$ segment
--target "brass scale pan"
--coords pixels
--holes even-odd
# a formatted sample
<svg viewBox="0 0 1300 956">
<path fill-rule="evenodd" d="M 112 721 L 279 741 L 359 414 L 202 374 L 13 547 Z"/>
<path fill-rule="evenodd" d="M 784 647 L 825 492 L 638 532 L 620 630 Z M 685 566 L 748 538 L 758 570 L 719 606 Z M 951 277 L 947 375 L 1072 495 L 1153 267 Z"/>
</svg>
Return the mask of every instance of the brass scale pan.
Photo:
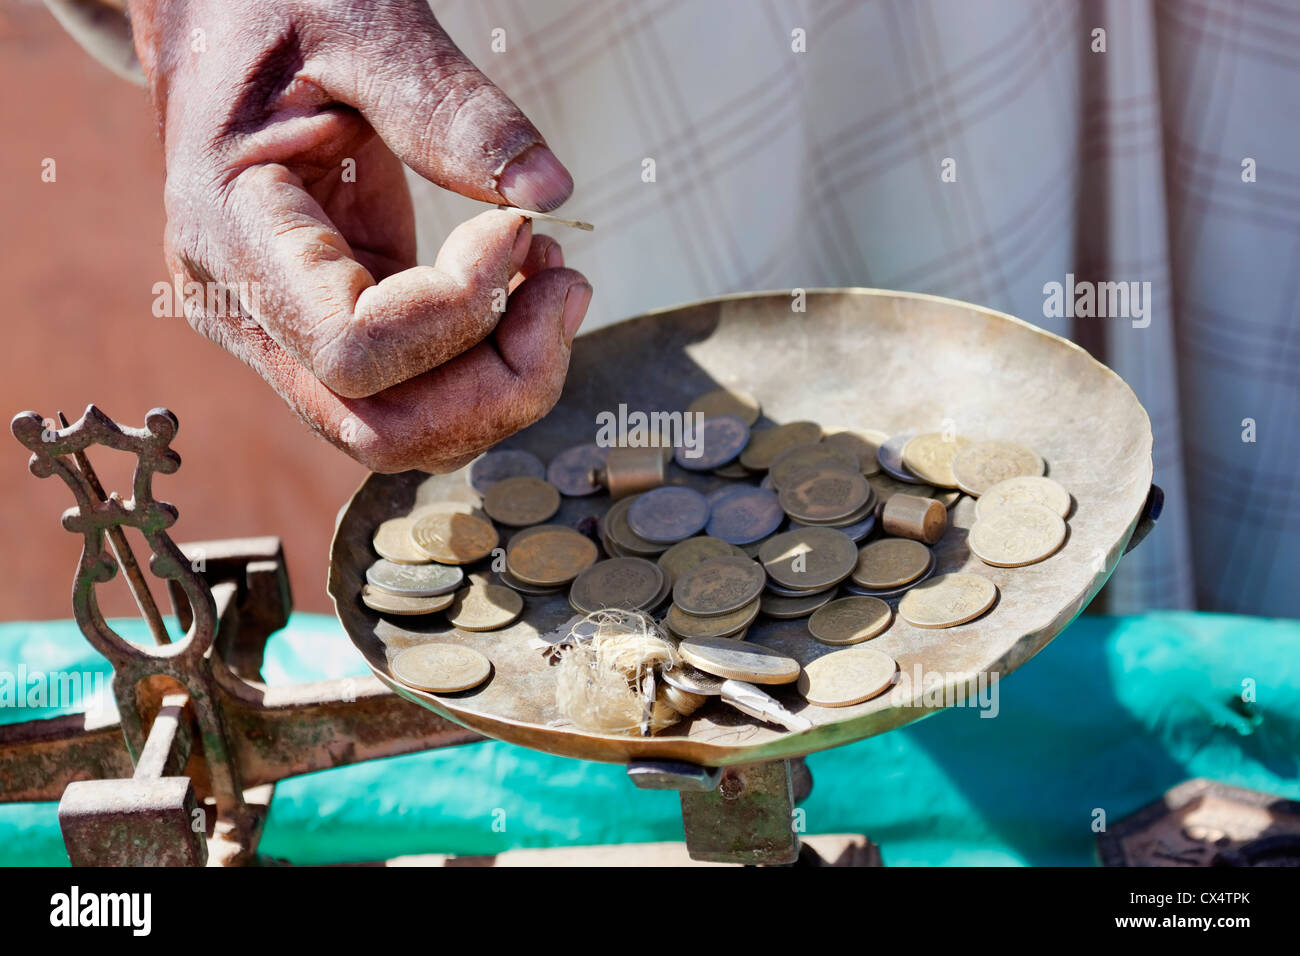
<svg viewBox="0 0 1300 956">
<path fill-rule="evenodd" d="M 808 291 L 806 312 L 793 313 L 788 292 L 725 296 L 633 318 L 577 338 L 564 394 L 549 416 L 507 442 L 547 460 L 571 445 L 592 440 L 599 411 L 683 409 L 694 397 L 725 384 L 758 396 L 766 423 L 809 419 L 829 427 L 874 428 L 889 432 L 937 428 L 947 418 L 972 437 L 1015 439 L 1037 450 L 1076 502 L 1063 550 L 1039 565 L 1006 569 L 987 567 L 963 543 L 974 518 L 974 500 L 965 497 L 951 510 L 951 528 L 936 548 L 937 572 L 972 571 L 992 579 L 1001 593 L 993 610 L 972 623 L 950 630 L 920 630 L 899 619 L 870 645 L 896 657 L 902 671 L 956 675 L 995 672 L 1002 679 L 1040 650 L 1085 607 L 1112 573 L 1141 521 L 1152 485 L 1152 435 L 1148 416 L 1127 384 L 1076 345 L 1003 313 L 934 296 L 865 289 Z M 777 696 L 815 725 L 801 734 L 754 721 L 724 706 L 710 706 L 652 738 L 594 734 L 557 724 L 554 669 L 529 639 L 552 630 L 573 615 L 564 593 L 528 598 L 520 621 L 496 633 L 459 633 L 440 616 L 390 621 L 367 609 L 359 600 L 374 530 L 384 519 L 409 510 L 427 474 L 368 476 L 341 514 L 332 544 L 328 588 L 343 627 L 378 678 L 401 695 L 484 735 L 561 755 L 610 762 L 669 757 L 712 767 L 788 757 L 841 745 L 905 725 L 929 712 L 886 695 L 854 706 L 830 709 L 806 704 L 792 689 Z M 388 653 L 423 638 L 462 643 L 484 652 L 495 666 L 490 681 L 470 691 L 440 696 L 411 689 L 391 677 Z M 782 650 L 805 663 L 834 650 L 807 637 L 805 622 L 758 619 L 747 639 Z M 474 500 L 462 471 L 424 487 L 421 499 Z M 566 498 L 554 522 L 573 524 L 608 507 L 608 497 Z M 723 479 L 679 473 L 680 481 L 706 492 Z"/>
</svg>

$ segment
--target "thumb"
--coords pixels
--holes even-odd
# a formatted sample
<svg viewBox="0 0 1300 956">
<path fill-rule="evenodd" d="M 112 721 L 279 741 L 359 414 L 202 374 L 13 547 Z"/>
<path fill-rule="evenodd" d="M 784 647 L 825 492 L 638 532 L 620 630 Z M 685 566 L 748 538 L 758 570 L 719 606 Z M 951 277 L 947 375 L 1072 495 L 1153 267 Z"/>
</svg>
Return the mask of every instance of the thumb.
<svg viewBox="0 0 1300 956">
<path fill-rule="evenodd" d="M 406 165 L 436 184 L 477 200 L 513 205 L 537 211 L 550 211 L 565 201 L 573 190 L 572 178 L 522 111 L 468 60 L 437 23 L 426 2 L 381 2 L 369 5 L 365 20 L 321 36 L 312 53 L 321 86 L 333 97 L 357 109 L 389 147 Z"/>
</svg>

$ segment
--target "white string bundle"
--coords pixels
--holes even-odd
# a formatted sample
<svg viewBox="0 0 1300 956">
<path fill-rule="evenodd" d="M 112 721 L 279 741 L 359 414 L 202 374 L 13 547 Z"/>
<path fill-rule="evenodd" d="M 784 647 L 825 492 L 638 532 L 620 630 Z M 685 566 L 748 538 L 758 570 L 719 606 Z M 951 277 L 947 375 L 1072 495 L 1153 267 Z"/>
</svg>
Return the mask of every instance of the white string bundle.
<svg viewBox="0 0 1300 956">
<path fill-rule="evenodd" d="M 570 629 L 574 639 L 562 650 L 557 673 L 556 704 L 561 715 L 580 729 L 594 732 L 633 735 L 657 732 L 679 721 L 684 714 L 670 702 L 663 689 L 668 686 L 656 678 L 656 668 L 668 669 L 677 665 L 679 658 L 676 647 L 656 621 L 641 612 L 609 609 L 585 616 Z"/>
</svg>

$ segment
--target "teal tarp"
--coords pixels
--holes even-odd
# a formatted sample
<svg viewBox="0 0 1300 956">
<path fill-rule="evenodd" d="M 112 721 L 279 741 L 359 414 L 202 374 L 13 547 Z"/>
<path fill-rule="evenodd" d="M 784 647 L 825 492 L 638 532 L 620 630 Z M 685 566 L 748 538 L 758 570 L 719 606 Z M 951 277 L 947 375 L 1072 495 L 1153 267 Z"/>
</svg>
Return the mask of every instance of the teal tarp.
<svg viewBox="0 0 1300 956">
<path fill-rule="evenodd" d="M 1169 612 L 1131 618 L 1081 617 L 1034 660 L 999 685 L 998 716 L 988 720 L 972 709 L 951 709 L 904 729 L 808 758 L 816 785 L 805 807 L 806 832 L 865 833 L 881 844 L 886 864 L 1090 865 L 1094 860 L 1096 810 L 1116 821 L 1185 779 L 1201 776 L 1299 799 L 1300 721 L 1300 622 Z M 415 853 L 489 854 L 511 848 L 681 839 L 677 795 L 636 790 L 617 766 L 579 762 L 492 742 L 357 765 L 285 781 L 277 789 L 261 850 L 297 863 L 361 861 Z M 272 684 L 365 674 L 365 669 L 332 618 L 300 614 L 268 646 L 265 675 Z M 17 671 L 106 669 L 70 621 L 0 625 L 0 675 Z M 66 864 L 53 804 L 0 805 L 0 864 Z M 0 706 L 0 723 L 55 712 Z"/>
</svg>

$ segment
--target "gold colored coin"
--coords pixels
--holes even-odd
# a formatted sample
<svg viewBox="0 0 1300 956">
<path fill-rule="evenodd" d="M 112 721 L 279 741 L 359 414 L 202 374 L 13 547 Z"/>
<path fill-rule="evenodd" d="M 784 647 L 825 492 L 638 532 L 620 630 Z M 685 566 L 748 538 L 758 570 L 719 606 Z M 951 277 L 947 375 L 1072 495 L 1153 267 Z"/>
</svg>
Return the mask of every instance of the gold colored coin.
<svg viewBox="0 0 1300 956">
<path fill-rule="evenodd" d="M 943 488 L 952 489 L 957 487 L 956 479 L 952 469 L 952 460 L 960 450 L 970 444 L 970 439 L 958 435 L 948 436 L 942 433 L 931 432 L 918 435 L 910 439 L 902 448 L 902 458 L 904 465 L 925 482 Z"/>
<path fill-rule="evenodd" d="M 813 442 L 792 447 L 781 453 L 772 461 L 769 472 L 773 487 L 778 491 L 798 473 L 806 469 L 823 466 L 839 468 L 858 472 L 857 457 L 821 442 Z"/>
<path fill-rule="evenodd" d="M 689 664 L 709 674 L 724 678 L 763 684 L 782 684 L 791 682 L 799 676 L 801 669 L 796 660 L 769 648 L 725 638 L 700 638 L 682 640 L 678 648 L 683 659 Z"/>
<path fill-rule="evenodd" d="M 937 576 L 909 590 L 900 601 L 898 608 L 899 615 L 911 625 L 923 628 L 947 628 L 971 621 L 985 613 L 996 602 L 998 591 L 992 581 L 977 574 L 965 573 L 950 573 Z"/>
<path fill-rule="evenodd" d="M 854 583 L 861 587 L 879 590 L 887 590 L 903 586 L 915 580 L 927 571 L 931 560 L 931 553 L 928 547 L 917 541 L 900 538 L 885 538 L 869 543 L 860 550 L 851 576 Z"/>
<path fill-rule="evenodd" d="M 853 571 L 857 558 L 857 548 L 852 539 L 836 529 L 811 527 L 794 529 L 774 536 L 763 543 L 759 552 L 759 559 L 766 574 L 779 586 L 798 591 L 820 591 L 839 583 Z"/>
<path fill-rule="evenodd" d="M 753 471 L 766 471 L 781 453 L 796 446 L 821 440 L 821 427 L 814 422 L 798 421 L 753 431 L 746 447 L 741 453 L 739 460 L 744 467 Z"/>
<path fill-rule="evenodd" d="M 399 681 L 421 690 L 436 693 L 450 693 L 472 688 L 486 681 L 491 673 L 492 665 L 488 658 L 474 649 L 454 644 L 429 643 L 409 647 L 396 654 L 391 663 L 391 672 Z"/>
<path fill-rule="evenodd" d="M 676 581 L 672 590 L 674 603 L 684 611 L 701 616 L 714 616 L 734 612 L 759 597 L 766 580 L 763 568 L 749 558 L 729 556 L 710 559 L 682 574 Z"/>
<path fill-rule="evenodd" d="M 1071 507 L 1070 494 L 1058 483 L 1049 478 L 1038 476 L 1020 476 L 1002 481 L 988 488 L 976 501 L 975 509 L 976 519 L 982 519 L 991 514 L 995 509 L 1007 506 L 1034 504 L 1045 506 L 1062 518 L 1067 518 Z"/>
<path fill-rule="evenodd" d="M 830 429 L 822 442 L 833 449 L 856 456 L 861 474 L 869 477 L 877 474 L 881 471 L 878 455 L 879 446 L 889 439 L 889 435 L 881 431 L 869 429 L 854 430 L 844 429 Z"/>
<path fill-rule="evenodd" d="M 414 522 L 410 517 L 398 517 L 382 522 L 373 537 L 373 547 L 380 556 L 396 563 L 407 564 L 424 564 L 432 560 L 428 555 L 418 548 L 411 534 Z"/>
<path fill-rule="evenodd" d="M 475 584 L 456 593 L 446 615 L 452 625 L 463 630 L 477 632 L 497 630 L 512 624 L 522 613 L 524 605 L 523 598 L 516 592 L 508 587 L 486 584 Z"/>
<path fill-rule="evenodd" d="M 798 472 L 779 490 L 779 501 L 782 508 L 791 518 L 801 522 L 817 524 L 852 518 L 868 503 L 872 495 L 872 489 L 866 478 L 855 470 L 849 470 L 837 464 L 809 468 Z"/>
<path fill-rule="evenodd" d="M 486 557 L 498 543 L 498 533 L 490 522 L 470 515 L 444 512 L 428 513 L 415 522 L 412 528 L 412 537 L 418 547 L 432 559 L 441 563 L 458 565 L 472 563 Z"/>
<path fill-rule="evenodd" d="M 972 443 L 962 449 L 952 460 L 952 467 L 957 486 L 967 494 L 978 496 L 994 485 L 1009 478 L 1025 476 L 1043 476 L 1045 469 L 1043 459 L 1030 449 L 1016 443 L 1000 441 Z"/>
<path fill-rule="evenodd" d="M 743 552 L 738 548 L 720 539 L 705 535 L 686 539 L 674 545 L 660 555 L 657 562 L 671 583 L 684 573 L 712 558 L 731 556 L 743 556 Z"/>
<path fill-rule="evenodd" d="M 884 601 L 873 597 L 853 596 L 839 599 L 825 605 L 813 614 L 808 623 L 808 630 L 815 639 L 823 643 L 833 645 L 852 645 L 875 637 L 886 630 L 892 621 L 893 611 Z"/>
<path fill-rule="evenodd" d="M 730 638 L 742 633 L 756 618 L 760 609 L 760 599 L 756 599 L 737 610 L 726 614 L 711 616 L 701 616 L 690 614 L 674 604 L 668 611 L 666 622 L 672 632 L 682 638 L 702 638 L 707 637 Z"/>
<path fill-rule="evenodd" d="M 526 584 L 543 587 L 558 587 L 569 583 L 598 560 L 598 548 L 590 539 L 570 528 L 558 525 L 548 525 L 523 530 L 512 538 L 506 550 L 507 568 L 514 577 Z"/>
<path fill-rule="evenodd" d="M 501 480 L 491 485 L 484 494 L 483 507 L 489 516 L 500 523 L 514 527 L 523 527 L 544 522 L 551 518 L 560 507 L 561 497 L 558 489 L 543 479 L 530 476 L 516 476 Z"/>
<path fill-rule="evenodd" d="M 701 413 L 705 418 L 719 416 L 733 416 L 740 419 L 748 426 L 752 426 L 758 419 L 760 412 L 759 402 L 752 396 L 743 392 L 722 388 L 705 393 L 694 400 L 688 407 L 688 414 Z"/>
<path fill-rule="evenodd" d="M 419 597 L 395 594 L 366 584 L 362 589 L 361 600 L 370 609 L 380 613 L 405 616 L 412 615 L 421 615 L 438 612 L 448 607 L 454 599 L 453 593 L 429 597 Z"/>
<path fill-rule="evenodd" d="M 796 687 L 809 703 L 824 707 L 842 707 L 857 704 L 877 696 L 891 687 L 897 670 L 897 663 L 891 656 L 873 648 L 855 647 L 823 655 L 805 666 Z"/>
<path fill-rule="evenodd" d="M 1019 567 L 1039 562 L 1053 554 L 1062 546 L 1066 533 L 1066 524 L 1059 515 L 1043 505 L 1027 504 L 999 507 L 986 517 L 978 518 L 970 530 L 967 543 L 971 551 L 985 563 L 997 567 Z"/>
<path fill-rule="evenodd" d="M 824 591 L 795 597 L 778 594 L 765 589 L 760 600 L 760 612 L 775 619 L 795 619 L 807 616 L 826 604 L 834 598 L 836 592 L 833 587 Z"/>
</svg>

